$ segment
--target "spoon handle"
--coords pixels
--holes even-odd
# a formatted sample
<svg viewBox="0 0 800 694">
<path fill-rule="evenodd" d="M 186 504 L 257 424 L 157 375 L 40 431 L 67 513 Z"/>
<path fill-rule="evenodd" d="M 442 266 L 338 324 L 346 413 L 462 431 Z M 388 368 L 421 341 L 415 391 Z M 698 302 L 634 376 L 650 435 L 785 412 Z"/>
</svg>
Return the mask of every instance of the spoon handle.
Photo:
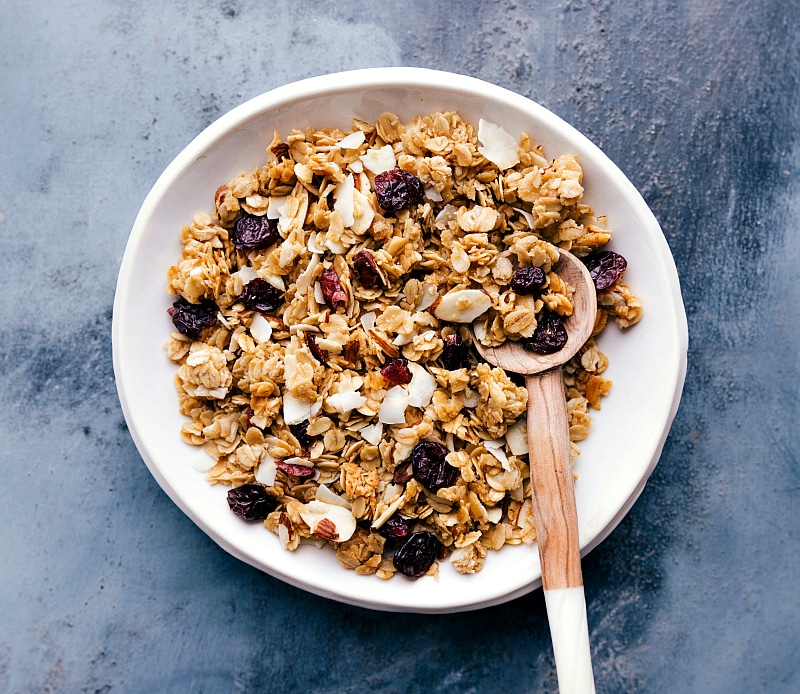
<svg viewBox="0 0 800 694">
<path fill-rule="evenodd" d="M 534 512 L 544 591 L 560 689 L 561 694 L 586 694 L 595 692 L 591 661 L 585 601 L 580 561 L 577 514 L 574 493 L 567 414 L 561 368 L 525 377 L 528 394 L 527 429 Z"/>
</svg>

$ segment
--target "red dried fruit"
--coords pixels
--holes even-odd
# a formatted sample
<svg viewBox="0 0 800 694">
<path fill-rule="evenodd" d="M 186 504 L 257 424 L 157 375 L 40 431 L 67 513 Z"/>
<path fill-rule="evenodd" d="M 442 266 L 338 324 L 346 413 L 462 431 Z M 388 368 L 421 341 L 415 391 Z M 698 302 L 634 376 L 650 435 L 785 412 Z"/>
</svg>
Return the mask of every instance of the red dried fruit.
<svg viewBox="0 0 800 694">
<path fill-rule="evenodd" d="M 338 275 L 333 268 L 327 268 L 322 274 L 320 278 L 320 282 L 323 294 L 328 305 L 332 310 L 336 310 L 340 306 L 346 305 L 347 301 L 347 295 L 343 289 Z"/>
<path fill-rule="evenodd" d="M 609 288 L 619 280 L 627 267 L 627 262 L 624 257 L 612 251 L 605 250 L 593 253 L 583 260 L 595 284 L 596 290 L 603 290 Z"/>
<path fill-rule="evenodd" d="M 453 486 L 458 478 L 459 470 L 446 462 L 447 448 L 442 444 L 431 441 L 424 441 L 417 444 L 412 451 L 411 456 L 412 473 L 414 478 L 429 490 L 435 492 L 442 488 Z"/>
<path fill-rule="evenodd" d="M 277 219 L 270 219 L 266 216 L 244 215 L 236 223 L 230 235 L 230 240 L 236 248 L 243 250 L 265 249 L 277 242 L 280 238 Z"/>
<path fill-rule="evenodd" d="M 387 211 L 397 211 L 409 208 L 422 202 L 424 194 L 424 187 L 421 181 L 414 175 L 401 169 L 395 169 L 375 175 L 374 184 L 377 199 L 380 207 Z"/>
<path fill-rule="evenodd" d="M 255 278 L 244 286 L 243 290 L 238 299 L 249 309 L 258 311 L 263 313 L 273 311 L 279 307 L 282 300 L 282 293 L 278 289 L 262 278 Z"/>
<path fill-rule="evenodd" d="M 411 461 L 409 460 L 399 465 L 395 470 L 393 474 L 393 484 L 404 484 L 412 479 Z"/>
<path fill-rule="evenodd" d="M 568 336 L 563 321 L 559 315 L 549 311 L 543 311 L 540 317 L 536 328 L 532 337 L 527 340 L 523 341 L 523 347 L 530 351 L 541 354 L 550 354 L 558 351 L 566 344 Z"/>
<path fill-rule="evenodd" d="M 314 335 L 308 331 L 304 331 L 304 338 L 307 346 L 313 357 L 322 364 L 327 364 L 327 360 L 324 353 L 317 343 Z"/>
<path fill-rule="evenodd" d="M 404 385 L 409 383 L 412 379 L 412 375 L 408 365 L 408 361 L 403 357 L 397 357 L 388 362 L 381 370 L 381 374 L 385 380 L 393 385 Z"/>
<path fill-rule="evenodd" d="M 375 286 L 379 279 L 379 275 L 377 269 L 377 265 L 371 253 L 366 250 L 360 250 L 354 257 L 353 262 L 353 266 L 360 283 L 365 289 L 369 289 Z"/>
<path fill-rule="evenodd" d="M 545 274 L 541 267 L 525 267 L 518 270 L 513 274 L 510 283 L 513 290 L 518 294 L 533 294 L 537 289 L 541 289 L 545 282 Z"/>
<path fill-rule="evenodd" d="M 443 337 L 444 346 L 440 358 L 440 362 L 444 368 L 451 371 L 470 367 L 469 354 L 469 349 L 458 334 L 454 333 Z"/>
<path fill-rule="evenodd" d="M 305 420 L 297 424 L 289 425 L 289 429 L 298 441 L 302 448 L 306 449 L 311 445 L 313 441 L 312 437 L 308 435 L 307 429 L 308 431 L 309 421 Z"/>
<path fill-rule="evenodd" d="M 411 578 L 417 578 L 427 573 L 439 554 L 441 545 L 438 539 L 431 533 L 424 531 L 420 531 L 410 535 L 398 548 L 394 553 L 393 563 L 397 571 Z"/>
<path fill-rule="evenodd" d="M 298 477 L 308 477 L 313 475 L 315 471 L 313 467 L 309 467 L 284 461 L 276 461 L 276 466 L 285 473 L 291 475 Z"/>
<path fill-rule="evenodd" d="M 265 487 L 260 484 L 245 484 L 230 490 L 227 495 L 228 505 L 235 514 L 246 520 L 263 520 L 278 507 L 276 499 L 267 493 Z"/>
<path fill-rule="evenodd" d="M 385 538 L 384 550 L 388 551 L 392 551 L 397 548 L 402 540 L 410 534 L 414 519 L 404 517 L 398 514 L 393 514 L 378 531 L 381 536 Z"/>
<path fill-rule="evenodd" d="M 397 514 L 393 514 L 384 524 L 379 530 L 380 534 L 387 538 L 392 537 L 398 538 L 405 537 L 410 533 L 414 520 Z"/>
<path fill-rule="evenodd" d="M 204 300 L 197 304 L 193 304 L 181 297 L 167 311 L 170 316 L 175 327 L 179 332 L 193 340 L 197 340 L 201 337 L 203 330 L 216 324 L 217 320 L 217 306 L 213 301 Z"/>
</svg>

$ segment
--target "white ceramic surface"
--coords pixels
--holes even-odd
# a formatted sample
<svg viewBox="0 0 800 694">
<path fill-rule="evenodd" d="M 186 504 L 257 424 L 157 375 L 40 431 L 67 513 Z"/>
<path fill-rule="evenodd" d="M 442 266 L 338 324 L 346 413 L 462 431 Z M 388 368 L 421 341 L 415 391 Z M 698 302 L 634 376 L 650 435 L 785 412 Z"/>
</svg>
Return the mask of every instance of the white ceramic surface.
<svg viewBox="0 0 800 694">
<path fill-rule="evenodd" d="M 630 261 L 625 280 L 644 301 L 643 321 L 624 334 L 611 324 L 601 336 L 601 346 L 611 359 L 607 374 L 614 382 L 578 459 L 576 493 L 583 554 L 606 538 L 635 502 L 658 459 L 680 399 L 686 366 L 687 328 L 675 264 L 659 225 L 640 195 L 616 166 L 584 136 L 543 107 L 515 93 L 469 77 L 415 68 L 378 68 L 317 77 L 287 85 L 257 97 L 226 114 L 200 134 L 173 161 L 151 189 L 134 223 L 121 265 L 114 304 L 113 333 L 114 368 L 122 408 L 138 450 L 161 487 L 184 512 L 226 551 L 275 577 L 319 595 L 370 608 L 393 611 L 450 612 L 498 604 L 524 594 L 541 585 L 539 559 L 534 547 L 508 547 L 489 555 L 482 573 L 463 577 L 443 561 L 439 579 L 407 580 L 399 575 L 389 581 L 359 576 L 340 567 L 332 551 L 303 546 L 295 552 L 282 551 L 276 538 L 259 524 L 246 524 L 228 510 L 224 488 L 210 486 L 191 464 L 202 452 L 183 443 L 178 433 L 182 422 L 173 385 L 174 367 L 162 349 L 172 325 L 166 312 L 173 299 L 166 292 L 166 270 L 180 255 L 179 231 L 197 212 L 213 210 L 214 190 L 240 172 L 262 165 L 274 130 L 286 135 L 292 128 L 350 126 L 353 116 L 372 121 L 385 110 L 396 112 L 403 120 L 440 109 L 455 109 L 476 125 L 479 117 L 498 124 L 514 135 L 525 130 L 551 158 L 567 152 L 578 154 L 584 170 L 585 200 L 608 219 L 615 238 L 610 246 Z"/>
</svg>

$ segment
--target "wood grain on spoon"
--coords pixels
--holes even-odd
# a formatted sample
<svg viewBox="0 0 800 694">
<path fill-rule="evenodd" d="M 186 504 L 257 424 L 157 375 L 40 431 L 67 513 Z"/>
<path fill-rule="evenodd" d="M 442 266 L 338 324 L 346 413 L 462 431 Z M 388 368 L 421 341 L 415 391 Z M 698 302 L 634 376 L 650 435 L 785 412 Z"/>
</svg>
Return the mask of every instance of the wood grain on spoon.
<svg viewBox="0 0 800 694">
<path fill-rule="evenodd" d="M 564 321 L 568 342 L 559 350 L 551 354 L 538 354 L 527 350 L 518 342 L 509 341 L 498 347 L 485 347 L 473 336 L 476 349 L 491 364 L 525 376 L 528 394 L 527 415 L 527 431 L 532 497 L 543 583 L 560 687 L 563 692 L 594 692 L 580 556 L 577 512 L 574 494 L 567 411 L 561 366 L 572 358 L 591 335 L 595 322 L 597 308 L 595 287 L 585 266 L 571 254 L 560 250 L 560 257 L 553 269 L 573 290 L 573 313 Z"/>
</svg>

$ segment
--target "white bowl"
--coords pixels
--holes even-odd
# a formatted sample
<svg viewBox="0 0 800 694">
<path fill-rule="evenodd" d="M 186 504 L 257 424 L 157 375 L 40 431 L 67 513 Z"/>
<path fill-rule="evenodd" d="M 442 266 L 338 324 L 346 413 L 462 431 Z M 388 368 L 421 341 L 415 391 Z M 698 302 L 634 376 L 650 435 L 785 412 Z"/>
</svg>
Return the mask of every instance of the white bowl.
<svg viewBox="0 0 800 694">
<path fill-rule="evenodd" d="M 679 402 L 686 368 L 687 326 L 674 261 L 658 223 L 638 192 L 618 168 L 589 140 L 545 108 L 517 94 L 473 78 L 417 68 L 381 68 L 341 73 L 303 80 L 265 93 L 230 111 L 197 136 L 164 171 L 145 200 L 133 226 L 120 269 L 113 313 L 113 359 L 119 398 L 133 438 L 150 471 L 170 498 L 224 550 L 277 578 L 317 594 L 364 607 L 391 611 L 450 612 L 498 604 L 529 592 L 542 584 L 538 554 L 533 546 L 506 547 L 489 555 L 481 573 L 460 576 L 445 560 L 438 579 L 408 580 L 399 575 L 388 581 L 342 569 L 332 551 L 302 545 L 295 553 L 282 550 L 276 537 L 258 524 L 244 523 L 228 510 L 225 487 L 209 485 L 191 461 L 204 453 L 183 443 L 179 435 L 182 421 L 173 384 L 175 369 L 162 347 L 172 327 L 166 312 L 173 299 L 166 292 L 166 270 L 180 256 L 179 230 L 199 211 L 212 211 L 215 189 L 242 171 L 261 166 L 274 130 L 286 135 L 292 128 L 350 126 L 353 116 L 372 121 L 385 110 L 397 113 L 402 120 L 439 110 L 456 110 L 475 125 L 481 117 L 516 135 L 523 130 L 543 146 L 547 157 L 576 153 L 584 169 L 585 200 L 608 219 L 615 238 L 609 246 L 629 259 L 626 281 L 644 301 L 644 319 L 623 335 L 613 324 L 601 335 L 601 346 L 611 360 L 607 375 L 615 382 L 578 457 L 576 494 L 583 554 L 606 538 L 634 503 L 657 462 Z"/>
</svg>

